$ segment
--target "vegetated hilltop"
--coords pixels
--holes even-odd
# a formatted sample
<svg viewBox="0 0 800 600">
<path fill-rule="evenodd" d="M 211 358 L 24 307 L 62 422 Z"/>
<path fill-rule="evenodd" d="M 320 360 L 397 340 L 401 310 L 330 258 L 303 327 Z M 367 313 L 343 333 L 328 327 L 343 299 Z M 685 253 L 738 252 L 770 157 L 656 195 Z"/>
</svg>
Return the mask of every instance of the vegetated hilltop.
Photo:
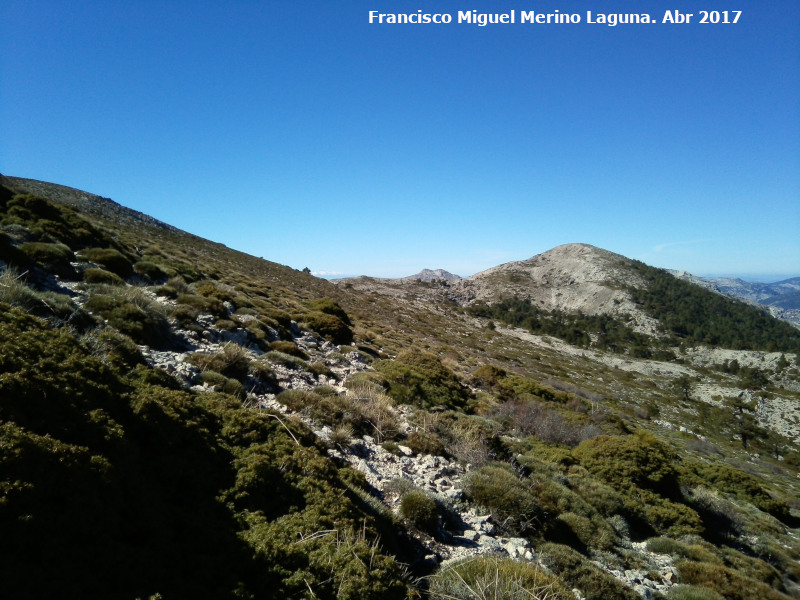
<svg viewBox="0 0 800 600">
<path fill-rule="evenodd" d="M 350 279 L 333 283 L 204 240 L 91 194 L 40 182 L 4 177 L 0 179 L 0 543 L 0 596 L 18 598 L 482 598 L 800 598 L 799 502 L 800 374 L 794 337 L 778 321 L 637 262 L 585 245 L 563 246 L 532 260 L 499 267 L 464 281 Z"/>
</svg>

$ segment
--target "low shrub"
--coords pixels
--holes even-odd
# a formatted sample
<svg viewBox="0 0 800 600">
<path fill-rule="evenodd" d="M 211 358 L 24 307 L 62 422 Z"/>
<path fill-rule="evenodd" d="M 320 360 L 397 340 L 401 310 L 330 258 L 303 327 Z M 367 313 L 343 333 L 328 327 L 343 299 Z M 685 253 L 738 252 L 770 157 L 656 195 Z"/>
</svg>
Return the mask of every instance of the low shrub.
<svg viewBox="0 0 800 600">
<path fill-rule="evenodd" d="M 461 384 L 455 374 L 445 367 L 435 355 L 416 351 L 404 351 L 394 360 L 384 360 L 375 362 L 375 368 L 381 373 L 388 383 L 389 395 L 401 403 L 414 405 L 428 409 L 435 407 L 441 407 L 455 409 L 464 407 L 470 395 L 469 390 Z"/>
<path fill-rule="evenodd" d="M 148 298 L 142 291 L 135 288 L 125 288 L 113 286 L 97 286 L 90 290 L 90 295 L 84 306 L 88 311 L 101 317 L 107 321 L 109 325 L 117 329 L 137 342 L 155 347 L 162 347 L 168 344 L 170 328 L 162 307 Z"/>
<path fill-rule="evenodd" d="M 410 491 L 418 489 L 413 482 L 413 481 L 404 477 L 400 477 L 388 481 L 383 487 L 384 492 L 396 495 L 396 496 L 401 497 Z"/>
<path fill-rule="evenodd" d="M 729 568 L 713 563 L 682 560 L 676 563 L 682 583 L 703 587 L 716 592 L 728 600 L 787 600 L 787 596 L 764 583 L 757 581 Z"/>
<path fill-rule="evenodd" d="M 446 449 L 444 444 L 440 437 L 435 433 L 422 430 L 418 430 L 411 433 L 404 442 L 404 445 L 411 449 L 416 454 L 422 454 L 442 456 L 446 456 Z"/>
<path fill-rule="evenodd" d="M 195 365 L 203 371 L 215 371 L 227 377 L 242 381 L 248 374 L 250 366 L 251 360 L 246 350 L 240 346 L 234 343 L 227 343 L 222 346 L 220 351 L 214 353 L 200 352 L 196 352 L 190 355 L 186 360 L 191 364 Z"/>
<path fill-rule="evenodd" d="M 301 390 L 285 390 L 276 399 L 292 410 L 302 412 L 318 422 L 335 427 L 348 426 L 353 430 L 353 434 L 358 436 L 369 435 L 375 437 L 379 443 L 396 437 L 398 433 L 398 423 L 389 399 L 384 396 L 371 398 L 349 395 L 323 395 Z"/>
<path fill-rule="evenodd" d="M 662 554 L 668 554 L 680 558 L 686 558 L 692 560 L 722 565 L 723 561 L 713 553 L 710 549 L 699 544 L 684 543 L 670 538 L 662 537 L 651 538 L 647 542 L 647 548 L 650 552 Z"/>
<path fill-rule="evenodd" d="M 116 274 L 101 268 L 88 268 L 83 271 L 83 278 L 86 283 L 93 284 L 124 285 L 124 280 Z"/>
<path fill-rule="evenodd" d="M 309 356 L 298 347 L 296 343 L 289 341 L 274 341 L 269 344 L 270 348 L 273 350 L 287 354 L 300 358 L 303 360 L 308 360 Z"/>
<path fill-rule="evenodd" d="M 23 253 L 31 260 L 46 270 L 57 274 L 64 277 L 75 277 L 75 272 L 70 263 L 73 257 L 73 254 L 69 247 L 61 243 L 27 242 L 19 246 L 19 250 Z"/>
<path fill-rule="evenodd" d="M 520 535 L 531 535 L 539 529 L 546 515 L 527 485 L 520 481 L 518 477 L 505 466 L 493 463 L 471 472 L 465 477 L 464 493 L 471 502 L 492 512 L 495 522 L 503 524 L 503 528 Z"/>
<path fill-rule="evenodd" d="M 176 304 L 179 306 L 184 305 L 192 308 L 204 314 L 210 314 L 217 317 L 223 317 L 227 316 L 227 311 L 222 302 L 216 298 L 210 298 L 195 294 L 179 294 L 176 299 Z"/>
<path fill-rule="evenodd" d="M 708 588 L 689 585 L 674 585 L 666 592 L 666 600 L 726 600 L 722 595 Z"/>
<path fill-rule="evenodd" d="M 424 531 L 431 533 L 435 532 L 438 522 L 439 517 L 437 503 L 433 498 L 423 491 L 419 490 L 412 490 L 405 493 L 401 498 L 399 509 L 401 517 L 415 526 Z"/>
<path fill-rule="evenodd" d="M 310 363 L 307 367 L 308 371 L 319 377 L 322 376 L 331 379 L 338 379 L 335 373 L 326 364 L 322 362 L 317 361 Z"/>
<path fill-rule="evenodd" d="M 182 294 L 187 294 L 189 291 L 188 285 L 184 279 L 178 275 L 170 278 L 167 282 L 156 290 L 156 292 L 159 296 L 163 296 L 175 299 Z"/>
<path fill-rule="evenodd" d="M 165 280 L 168 276 L 157 263 L 147 260 L 140 260 L 133 265 L 133 271 L 137 274 L 147 278 L 150 282 L 154 283 Z"/>
<path fill-rule="evenodd" d="M 566 583 L 569 588 L 577 588 L 586 600 L 639 600 L 639 595 L 609 574 L 603 571 L 570 547 L 561 544 L 545 543 L 538 548 L 543 564 Z"/>
<path fill-rule="evenodd" d="M 103 328 L 89 331 L 81 337 L 81 341 L 89 350 L 92 355 L 98 357 L 104 362 L 111 365 L 120 372 L 126 372 L 131 370 L 137 365 L 146 363 L 140 349 L 131 338 L 111 328 Z"/>
<path fill-rule="evenodd" d="M 614 547 L 616 540 L 616 535 L 613 529 L 604 521 L 597 517 L 591 518 L 571 512 L 565 512 L 558 515 L 557 519 L 562 525 L 566 527 L 583 547 L 602 550 L 609 550 Z"/>
<path fill-rule="evenodd" d="M 624 512 L 624 499 L 617 491 L 595 478 L 590 476 L 570 475 L 568 482 L 568 486 L 599 512 L 599 514 L 605 517 L 610 517 Z"/>
<path fill-rule="evenodd" d="M 264 358 L 274 364 L 278 364 L 290 369 L 297 370 L 307 370 L 308 366 L 306 362 L 299 358 L 285 353 L 273 350 L 268 352 L 264 355 Z"/>
<path fill-rule="evenodd" d="M 241 383 L 235 379 L 226 377 L 215 371 L 204 371 L 201 375 L 202 382 L 217 392 L 227 394 L 243 400 L 246 396 L 246 392 Z"/>
<path fill-rule="evenodd" d="M 336 301 L 329 298 L 320 298 L 308 302 L 307 305 L 311 310 L 334 316 L 347 325 L 352 325 L 352 324 L 347 314 Z"/>
<path fill-rule="evenodd" d="M 78 258 L 84 259 L 100 265 L 107 270 L 125 279 L 131 276 L 133 272 L 131 261 L 118 250 L 111 248 L 91 248 L 82 250 L 78 254 Z"/>
<path fill-rule="evenodd" d="M 336 345 L 349 344 L 353 341 L 353 333 L 350 327 L 343 320 L 336 316 L 318 311 L 312 311 L 303 314 L 299 319 L 306 327 L 327 339 Z"/>
</svg>

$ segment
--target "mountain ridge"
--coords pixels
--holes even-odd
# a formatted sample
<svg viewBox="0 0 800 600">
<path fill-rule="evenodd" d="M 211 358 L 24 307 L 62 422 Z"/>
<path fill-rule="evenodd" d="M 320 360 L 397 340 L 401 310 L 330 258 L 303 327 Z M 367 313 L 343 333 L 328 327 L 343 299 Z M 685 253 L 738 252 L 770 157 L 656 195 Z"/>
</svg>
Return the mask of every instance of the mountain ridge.
<svg viewBox="0 0 800 600">
<path fill-rule="evenodd" d="M 727 317 L 716 296 L 654 268 L 585 244 L 571 244 L 476 275 L 472 282 L 356 279 L 329 282 L 130 215 L 98 197 L 85 208 L 3 187 L 0 196 L 0 259 L 22 268 L 1 270 L 0 319 L 0 455 L 13 478 L 0 480 L 0 556 L 15 575 L 0 581 L 0 596 L 79 597 L 78 589 L 121 590 L 117 597 L 239 597 L 400 598 L 417 593 L 435 599 L 447 576 L 470 578 L 466 568 L 488 567 L 493 582 L 512 566 L 551 584 L 552 597 L 625 599 L 679 594 L 686 586 L 741 600 L 781 599 L 800 594 L 797 442 L 800 438 L 800 374 L 796 352 L 725 349 L 717 342 L 686 337 L 667 352 L 657 336 L 624 338 L 634 321 L 579 314 L 582 307 L 611 293 L 645 311 L 661 308 L 646 288 L 662 289 L 668 312 L 653 321 L 665 329 L 676 308 L 698 298 L 698 321 Z M 36 550 L 55 539 L 62 551 L 47 561 L 47 578 Z M 119 569 L 112 559 L 136 556 L 137 569 Z M 537 280 L 554 285 L 537 309 Z M 575 314 L 562 311 L 564 298 L 577 307 Z M 730 584 L 704 574 L 722 572 Z M 482 316 L 507 302 L 508 310 Z M 558 324 L 550 333 L 533 327 Z M 105 565 L 99 580 L 93 564 Z"/>
</svg>

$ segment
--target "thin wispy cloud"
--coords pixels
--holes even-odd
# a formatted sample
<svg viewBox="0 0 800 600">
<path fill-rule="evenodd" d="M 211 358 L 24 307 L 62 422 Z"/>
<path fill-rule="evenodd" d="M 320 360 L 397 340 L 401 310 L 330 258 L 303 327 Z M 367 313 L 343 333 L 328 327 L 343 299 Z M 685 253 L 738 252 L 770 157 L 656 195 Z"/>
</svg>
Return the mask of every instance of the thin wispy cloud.
<svg viewBox="0 0 800 600">
<path fill-rule="evenodd" d="M 710 239 L 706 239 L 702 240 L 682 241 L 673 242 L 669 242 L 657 245 L 653 247 L 653 252 L 659 253 L 664 250 L 676 247 L 682 247 L 713 242 L 716 240 Z"/>
</svg>

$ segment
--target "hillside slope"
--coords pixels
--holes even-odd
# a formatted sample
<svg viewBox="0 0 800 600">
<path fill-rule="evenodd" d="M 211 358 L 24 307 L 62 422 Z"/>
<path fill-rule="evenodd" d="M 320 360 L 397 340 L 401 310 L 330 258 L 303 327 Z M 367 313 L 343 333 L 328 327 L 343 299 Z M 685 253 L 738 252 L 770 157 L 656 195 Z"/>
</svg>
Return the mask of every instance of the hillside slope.
<svg viewBox="0 0 800 600">
<path fill-rule="evenodd" d="M 748 599 L 800 597 L 799 487 L 800 373 L 795 352 L 719 348 L 719 344 L 678 344 L 664 360 L 652 360 L 672 338 L 652 298 L 636 295 L 664 281 L 645 266 L 587 245 L 567 245 L 520 264 L 500 266 L 467 282 L 358 279 L 330 282 L 217 245 L 90 194 L 40 182 L 3 177 L 0 181 L 0 551 L 6 574 L 0 581 L 0 596 L 83 598 L 473 598 L 478 587 L 489 593 L 557 598 L 718 597 Z M 562 320 L 573 311 L 616 310 L 625 302 L 644 337 L 609 351 L 591 334 L 578 346 L 520 323 L 479 314 L 524 293 L 527 306 L 562 312 L 537 317 Z"/>
</svg>

